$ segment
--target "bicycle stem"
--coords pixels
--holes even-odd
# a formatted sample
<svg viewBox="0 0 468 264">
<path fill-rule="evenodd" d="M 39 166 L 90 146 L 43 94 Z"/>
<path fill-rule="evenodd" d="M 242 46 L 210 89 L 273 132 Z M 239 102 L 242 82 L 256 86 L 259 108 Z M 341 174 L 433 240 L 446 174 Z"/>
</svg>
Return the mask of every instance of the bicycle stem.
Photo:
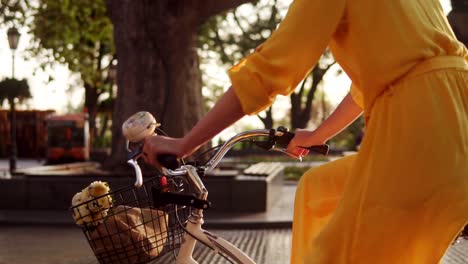
<svg viewBox="0 0 468 264">
<path fill-rule="evenodd" d="M 195 167 L 190 165 L 186 165 L 185 168 L 187 172 L 188 178 L 196 189 L 199 196 L 198 198 L 203 200 L 207 200 L 208 192 L 204 184 L 199 176 Z M 197 209 L 200 210 L 202 209 Z"/>
</svg>

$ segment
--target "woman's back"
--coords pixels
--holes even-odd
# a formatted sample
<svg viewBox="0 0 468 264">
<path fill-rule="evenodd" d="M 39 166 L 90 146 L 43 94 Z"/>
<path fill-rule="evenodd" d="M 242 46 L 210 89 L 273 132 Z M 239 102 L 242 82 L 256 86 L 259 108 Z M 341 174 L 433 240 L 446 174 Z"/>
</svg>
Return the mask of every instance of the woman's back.
<svg viewBox="0 0 468 264">
<path fill-rule="evenodd" d="M 458 56 L 468 58 L 467 50 L 461 43 L 457 41 L 449 25 L 438 0 L 374 1 L 370 0 L 349 1 L 344 11 L 343 17 L 334 35 L 330 46 L 336 58 L 352 79 L 354 84 L 364 92 L 364 101 L 369 103 L 389 85 L 400 78 L 421 61 L 437 56 Z"/>
</svg>

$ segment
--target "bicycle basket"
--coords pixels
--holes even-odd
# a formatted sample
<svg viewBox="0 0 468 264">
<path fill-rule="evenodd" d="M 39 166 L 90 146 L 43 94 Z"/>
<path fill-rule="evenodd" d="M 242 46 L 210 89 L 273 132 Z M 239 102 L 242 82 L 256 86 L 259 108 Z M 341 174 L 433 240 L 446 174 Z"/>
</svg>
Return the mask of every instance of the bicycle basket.
<svg viewBox="0 0 468 264">
<path fill-rule="evenodd" d="M 158 259 L 170 252 L 177 251 L 181 245 L 184 231 L 179 223 L 185 224 L 190 214 L 190 207 L 170 205 L 154 209 L 151 191 L 161 191 L 160 176 L 146 180 L 141 188 L 131 187 L 123 188 L 77 205 L 70 208 L 74 219 L 81 227 L 96 257 L 101 264 L 114 263 L 146 263 Z M 170 180 L 164 188 L 169 188 L 173 191 L 182 192 L 184 185 Z"/>
</svg>

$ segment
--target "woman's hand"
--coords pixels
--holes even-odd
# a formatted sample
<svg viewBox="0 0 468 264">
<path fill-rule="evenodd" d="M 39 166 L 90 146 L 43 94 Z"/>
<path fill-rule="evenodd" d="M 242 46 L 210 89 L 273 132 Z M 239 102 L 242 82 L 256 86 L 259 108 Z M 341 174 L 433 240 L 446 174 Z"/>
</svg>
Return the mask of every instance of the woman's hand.
<svg viewBox="0 0 468 264">
<path fill-rule="evenodd" d="M 323 145 L 328 140 L 336 135 L 351 124 L 355 120 L 362 114 L 362 110 L 352 97 L 351 93 L 348 93 L 332 114 L 314 131 L 299 129 L 295 131 L 295 135 L 287 147 L 287 151 L 292 154 L 301 157 L 308 154 L 308 150 L 299 147 L 308 147 L 316 145 Z"/>
<path fill-rule="evenodd" d="M 295 135 L 288 145 L 286 151 L 296 156 L 301 157 L 306 156 L 309 152 L 308 150 L 301 147 L 308 147 L 316 145 L 323 145 L 328 140 L 322 137 L 321 137 L 314 131 L 303 129 L 298 129 L 294 131 Z"/>
<path fill-rule="evenodd" d="M 244 116 L 244 114 L 240 102 L 232 88 L 230 88 L 218 101 L 212 109 L 182 138 L 172 138 L 161 136 L 150 136 L 145 139 L 143 151 L 144 155 L 144 160 L 151 165 L 155 166 L 159 165 L 156 159 L 157 154 L 171 154 L 175 155 L 179 158 L 183 158 L 193 153 L 201 146 L 205 144 L 216 135 L 231 125 Z"/>
<path fill-rule="evenodd" d="M 182 139 L 178 138 L 174 138 L 157 135 L 151 135 L 153 136 L 146 137 L 144 141 L 142 157 L 147 164 L 157 167 L 161 167 L 157 160 L 157 156 L 160 154 L 172 154 L 178 158 L 182 158 L 188 155 L 184 149 Z"/>
</svg>

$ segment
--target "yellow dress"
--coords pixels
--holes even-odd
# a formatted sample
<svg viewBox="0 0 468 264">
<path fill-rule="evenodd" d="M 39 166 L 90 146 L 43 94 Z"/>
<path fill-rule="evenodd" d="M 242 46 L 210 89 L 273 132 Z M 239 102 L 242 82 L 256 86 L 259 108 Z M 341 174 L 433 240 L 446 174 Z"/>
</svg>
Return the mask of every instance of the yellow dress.
<svg viewBox="0 0 468 264">
<path fill-rule="evenodd" d="M 353 82 L 353 94 L 362 96 L 366 125 L 366 134 L 358 154 L 328 164 L 306 173 L 298 185 L 293 227 L 292 263 L 348 264 L 353 263 L 425 264 L 438 263 L 452 241 L 468 221 L 468 51 L 454 36 L 438 0 L 377 1 L 373 0 L 295 0 L 282 23 L 267 41 L 229 71 L 233 87 L 246 114 L 254 114 L 269 106 L 277 94 L 288 95 L 314 66 L 327 45 Z"/>
</svg>

